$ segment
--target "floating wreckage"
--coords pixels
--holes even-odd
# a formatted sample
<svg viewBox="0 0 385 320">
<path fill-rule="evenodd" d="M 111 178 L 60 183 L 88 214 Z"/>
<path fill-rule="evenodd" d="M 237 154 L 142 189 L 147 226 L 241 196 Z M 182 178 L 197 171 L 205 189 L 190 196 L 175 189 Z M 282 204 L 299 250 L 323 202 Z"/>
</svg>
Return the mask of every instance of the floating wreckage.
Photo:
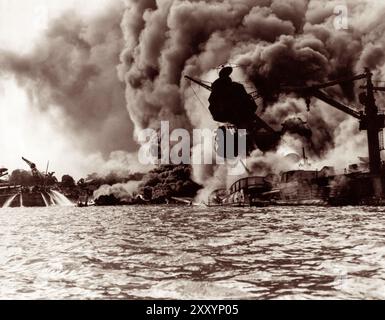
<svg viewBox="0 0 385 320">
<path fill-rule="evenodd" d="M 319 99 L 328 105 L 353 117 L 359 121 L 359 127 L 361 131 L 367 131 L 367 137 L 369 153 L 368 159 L 361 159 L 361 165 L 353 165 L 343 174 L 336 174 L 335 169 L 331 167 L 325 167 L 321 170 L 297 170 L 284 172 L 280 175 L 256 176 L 245 177 L 237 181 L 228 189 L 222 189 L 214 191 L 209 198 L 208 206 L 246 206 L 283 205 L 381 205 L 385 204 L 385 169 L 384 164 L 381 160 L 380 151 L 383 146 L 383 129 L 385 125 L 385 115 L 379 112 L 376 102 L 374 93 L 378 91 L 385 91 L 384 87 L 374 87 L 372 79 L 372 73 L 366 68 L 365 73 L 348 78 L 305 87 L 291 87 L 281 88 L 281 94 L 294 94 L 305 99 L 309 111 L 312 98 Z M 248 137 L 248 153 L 258 148 L 262 151 L 273 150 L 286 130 L 292 133 L 298 121 L 285 123 L 281 132 L 275 131 L 265 122 L 255 114 L 257 107 L 254 100 L 258 95 L 256 91 L 250 94 L 240 85 L 230 80 L 231 68 L 225 67 L 221 72 L 217 81 L 210 86 L 200 80 L 187 76 L 187 79 L 211 91 L 210 102 L 210 111 L 214 119 L 222 124 L 218 130 L 227 130 L 228 124 L 237 129 L 246 129 Z M 359 96 L 359 101 L 366 108 L 360 112 L 338 101 L 323 90 L 333 86 L 350 84 L 359 80 L 366 80 L 366 84 L 359 88 L 364 90 Z M 306 126 L 302 126 L 303 133 L 311 135 L 311 131 L 307 131 Z"/>
</svg>

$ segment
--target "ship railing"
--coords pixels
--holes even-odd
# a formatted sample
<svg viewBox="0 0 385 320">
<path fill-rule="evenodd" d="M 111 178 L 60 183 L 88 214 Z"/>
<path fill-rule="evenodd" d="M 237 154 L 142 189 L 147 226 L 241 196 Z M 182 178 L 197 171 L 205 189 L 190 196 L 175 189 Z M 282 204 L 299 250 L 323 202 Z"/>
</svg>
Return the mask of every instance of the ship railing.
<svg viewBox="0 0 385 320">
<path fill-rule="evenodd" d="M 263 177 L 248 177 L 239 180 L 232 185 L 230 189 L 230 194 L 235 193 L 245 189 L 248 189 L 254 187 L 258 187 L 262 186 L 266 184 L 265 178 Z"/>
</svg>

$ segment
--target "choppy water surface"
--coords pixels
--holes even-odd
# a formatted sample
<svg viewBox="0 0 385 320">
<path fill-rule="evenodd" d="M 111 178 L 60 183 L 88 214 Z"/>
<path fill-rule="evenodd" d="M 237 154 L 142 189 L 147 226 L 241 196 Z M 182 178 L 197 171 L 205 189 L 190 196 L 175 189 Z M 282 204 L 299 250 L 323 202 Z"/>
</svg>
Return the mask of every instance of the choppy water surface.
<svg viewBox="0 0 385 320">
<path fill-rule="evenodd" d="M 385 208 L 313 208 L 306 207 L 250 209 L 216 208 L 125 207 L 113 208 L 54 208 L 32 209 L 0 209 L 0 299 L 142 299 L 260 299 L 385 298 Z"/>
</svg>

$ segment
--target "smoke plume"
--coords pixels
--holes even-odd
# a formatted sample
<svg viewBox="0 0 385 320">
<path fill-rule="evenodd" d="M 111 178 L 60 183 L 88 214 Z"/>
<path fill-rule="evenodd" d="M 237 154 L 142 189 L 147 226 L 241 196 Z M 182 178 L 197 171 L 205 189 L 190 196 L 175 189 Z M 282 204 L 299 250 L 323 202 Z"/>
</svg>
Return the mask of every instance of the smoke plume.
<svg viewBox="0 0 385 320">
<path fill-rule="evenodd" d="M 183 76 L 188 75 L 212 82 L 218 76 L 217 67 L 230 62 L 237 66 L 232 79 L 248 84 L 247 89 L 253 91 L 250 84 L 258 90 L 264 101 L 258 109 L 260 116 L 276 130 L 281 130 L 283 122 L 289 123 L 291 118 L 301 118 L 313 132 L 304 139 L 296 133 L 284 137 L 279 149 L 298 153 L 304 145 L 310 157 L 316 162 L 328 160 L 328 164 L 347 165 L 339 160 L 342 150 L 351 153 L 353 157 L 367 154 L 364 133 L 359 132 L 358 123 L 347 115 L 316 100 L 312 100 L 312 109 L 307 113 L 305 102 L 294 95 L 280 95 L 282 86 L 302 86 L 361 73 L 366 66 L 372 69 L 376 80 L 383 79 L 385 71 L 385 24 L 383 20 L 385 5 L 379 1 L 357 0 L 347 1 L 288 0 L 125 0 L 124 4 L 111 7 L 101 16 L 85 20 L 70 12 L 53 22 L 45 37 L 29 55 L 23 56 L 8 52 L 1 52 L 0 69 L 16 74 L 20 83 L 28 88 L 32 99 L 41 108 L 58 108 L 66 124 L 88 148 L 108 152 L 129 146 L 133 149 L 132 133 L 147 128 L 159 129 L 161 119 L 169 121 L 171 129 L 178 128 L 217 127 L 208 112 L 207 93 L 203 90 L 193 91 Z M 357 98 L 359 84 L 332 88 L 328 92 L 336 98 L 361 110 Z M 225 175 L 216 173 L 217 167 L 206 166 L 193 169 L 196 181 L 217 187 L 227 182 L 216 179 Z M 250 159 L 255 174 L 264 172 L 280 159 L 276 156 L 265 156 L 258 153 Z M 348 6 L 348 29 L 336 29 L 334 8 L 342 3 Z M 384 101 L 379 94 L 377 102 L 380 107 Z"/>
<path fill-rule="evenodd" d="M 14 52 L 0 52 L 0 71 L 5 75 L 15 75 L 20 85 L 28 91 L 32 105 L 53 115 L 52 121 L 59 122 L 59 127 L 74 140 L 74 147 L 78 147 L 88 152 L 99 151 L 106 155 L 115 150 L 133 151 L 137 147 L 132 137 L 133 127 L 126 109 L 125 87 L 118 77 L 116 68 L 119 62 L 119 56 L 124 46 L 123 34 L 120 25 L 123 13 L 123 4 L 118 1 L 114 1 L 113 5 L 97 16 L 89 18 L 82 17 L 74 11 L 67 12 L 51 22 L 45 34 L 30 53 L 20 55 Z"/>
<path fill-rule="evenodd" d="M 113 196 L 117 199 L 126 201 L 130 200 L 130 199 L 138 189 L 140 182 L 136 181 L 130 181 L 130 182 L 123 184 L 124 183 L 115 184 L 112 186 L 108 185 L 104 185 L 99 188 L 99 189 L 95 191 L 93 195 L 95 199 L 97 199 L 103 196 Z"/>
<path fill-rule="evenodd" d="M 264 107 L 259 109 L 262 118 L 278 130 L 285 121 L 294 116 L 302 118 L 313 131 L 305 142 L 309 155 L 318 160 L 327 159 L 335 163 L 333 150 L 339 150 L 348 142 L 356 152 L 366 154 L 366 145 L 356 121 L 352 121 L 348 116 L 316 100 L 312 101 L 312 109 L 307 113 L 305 103 L 294 95 L 290 97 L 279 95 L 281 86 L 302 86 L 361 73 L 366 66 L 374 70 L 376 80 L 380 79 L 385 71 L 384 50 L 385 23 L 382 18 L 385 6 L 378 1 L 357 0 L 348 2 L 311 0 L 284 1 L 280 0 L 225 0 L 221 1 L 153 0 L 141 1 L 127 0 L 125 13 L 122 25 L 125 36 L 125 49 L 121 56 L 120 76 L 127 84 L 126 93 L 128 110 L 137 130 L 149 127 L 158 128 L 160 120 L 169 120 L 172 126 L 187 128 L 212 125 L 207 123 L 208 114 L 202 111 L 201 105 L 189 88 L 189 83 L 183 80 L 185 73 L 211 82 L 218 76 L 214 68 L 230 62 L 240 67 L 233 74 L 234 80 L 252 82 L 266 101 Z M 340 100 L 353 106 L 359 106 L 357 99 L 357 86 L 348 85 L 330 89 L 329 93 Z M 335 26 L 336 16 L 333 9 L 340 4 L 349 6 L 348 29 L 337 30 Z M 202 180 L 215 176 L 212 169 L 206 170 L 198 173 Z M 207 104 L 206 95 L 200 91 L 201 101 Z"/>
</svg>

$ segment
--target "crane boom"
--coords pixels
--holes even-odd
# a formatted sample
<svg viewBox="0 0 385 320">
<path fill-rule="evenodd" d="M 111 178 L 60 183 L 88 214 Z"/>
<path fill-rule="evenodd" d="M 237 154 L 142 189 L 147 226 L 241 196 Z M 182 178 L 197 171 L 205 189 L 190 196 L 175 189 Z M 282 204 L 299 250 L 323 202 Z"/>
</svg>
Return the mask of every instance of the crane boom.
<svg viewBox="0 0 385 320">
<path fill-rule="evenodd" d="M 375 175 L 378 175 L 381 171 L 382 166 L 381 162 L 379 138 L 379 133 L 385 126 L 385 119 L 384 115 L 379 114 L 375 101 L 374 92 L 377 91 L 385 91 L 385 88 L 373 86 L 372 78 L 372 74 L 369 69 L 366 69 L 364 74 L 357 75 L 352 77 L 314 85 L 306 87 L 288 88 L 283 89 L 287 92 L 296 92 L 303 96 L 309 105 L 311 96 L 317 98 L 331 106 L 359 120 L 360 120 L 360 130 L 367 130 L 370 172 Z M 359 80 L 366 79 L 366 85 L 359 88 L 367 90 L 360 94 L 360 101 L 365 107 L 365 112 L 359 112 L 347 106 L 333 98 L 320 89 L 322 89 L 329 87 Z M 374 182 L 374 190 L 376 190 L 375 194 L 379 196 L 383 194 L 382 183 Z"/>
<path fill-rule="evenodd" d="M 36 169 L 36 165 L 27 159 L 23 157 L 22 156 L 22 160 L 27 163 L 29 167 L 33 170 L 34 169 Z"/>
<path fill-rule="evenodd" d="M 37 169 L 36 164 L 23 157 L 22 156 L 22 160 L 27 163 L 31 170 L 33 176 L 39 178 L 39 179 L 44 178 L 44 175 Z"/>
<path fill-rule="evenodd" d="M 360 74 L 354 76 L 340 79 L 327 82 L 326 83 L 318 84 L 311 86 L 310 85 L 310 89 L 322 89 L 337 85 L 340 85 L 346 83 L 350 83 L 354 81 L 365 79 L 366 79 L 367 75 L 365 74 Z"/>
<path fill-rule="evenodd" d="M 212 91 L 212 87 L 206 84 L 201 81 L 188 76 L 185 76 L 185 78 L 193 82 L 210 91 Z"/>
<path fill-rule="evenodd" d="M 318 90 L 311 91 L 313 96 L 324 102 L 337 109 L 348 114 L 357 119 L 361 120 L 362 118 L 361 114 L 353 109 L 335 100 L 327 94 L 321 90 L 316 89 Z"/>
</svg>

